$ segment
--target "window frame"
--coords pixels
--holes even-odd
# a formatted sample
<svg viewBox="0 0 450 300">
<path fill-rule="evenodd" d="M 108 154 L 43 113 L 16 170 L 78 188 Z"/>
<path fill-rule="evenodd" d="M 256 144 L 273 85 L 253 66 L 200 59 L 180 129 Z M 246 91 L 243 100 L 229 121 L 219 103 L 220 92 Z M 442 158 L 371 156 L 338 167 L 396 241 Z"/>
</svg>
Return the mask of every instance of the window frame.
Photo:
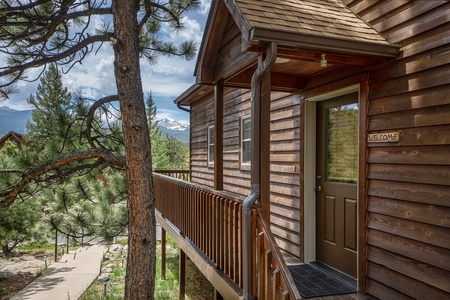
<svg viewBox="0 0 450 300">
<path fill-rule="evenodd" d="M 214 164 L 214 152 L 215 148 L 214 137 L 215 132 L 214 131 L 214 125 L 211 125 L 207 127 L 207 164 L 213 166 Z M 212 150 L 212 154 L 211 151 L 211 149 Z M 211 135 L 212 132 L 212 137 Z"/>
<path fill-rule="evenodd" d="M 240 162 L 241 166 L 247 167 L 251 165 L 251 141 L 252 143 L 251 136 L 251 115 L 247 116 L 241 117 L 240 122 Z M 248 143 L 250 148 L 250 155 L 249 160 L 244 161 L 244 143 Z M 245 126 L 244 122 L 248 122 L 246 121 L 250 122 L 250 137 L 246 139 L 244 139 L 244 134 Z"/>
</svg>

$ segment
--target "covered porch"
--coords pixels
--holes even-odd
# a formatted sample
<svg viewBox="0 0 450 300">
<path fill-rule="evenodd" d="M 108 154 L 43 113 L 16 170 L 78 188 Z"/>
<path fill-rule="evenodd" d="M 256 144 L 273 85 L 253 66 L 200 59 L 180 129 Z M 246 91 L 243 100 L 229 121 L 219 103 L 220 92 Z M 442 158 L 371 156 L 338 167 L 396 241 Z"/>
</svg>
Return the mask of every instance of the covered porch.
<svg viewBox="0 0 450 300">
<path fill-rule="evenodd" d="M 215 289 L 215 299 L 303 299 L 296 286 L 301 278 L 289 270 L 288 265 L 302 263 L 297 260 L 292 261 L 292 256 L 284 256 L 277 245 L 262 211 L 258 206 L 252 207 L 251 218 L 252 231 L 250 249 L 245 249 L 243 241 L 243 203 L 245 199 L 239 195 L 223 191 L 218 191 L 206 186 L 189 182 L 189 171 L 179 171 L 175 170 L 163 171 L 155 171 L 154 180 L 156 207 L 156 218 L 162 228 L 162 253 L 161 258 L 163 271 L 165 267 L 165 243 L 166 233 L 170 234 L 180 248 L 180 299 L 184 299 L 184 263 L 187 256 L 211 283 Z M 322 297 L 314 299 L 373 299 L 365 295 L 356 293 Z M 245 298 L 244 283 L 244 276 L 248 276 L 253 283 L 250 298 Z M 251 251 L 251 268 L 248 272 L 244 271 L 244 251 Z"/>
</svg>

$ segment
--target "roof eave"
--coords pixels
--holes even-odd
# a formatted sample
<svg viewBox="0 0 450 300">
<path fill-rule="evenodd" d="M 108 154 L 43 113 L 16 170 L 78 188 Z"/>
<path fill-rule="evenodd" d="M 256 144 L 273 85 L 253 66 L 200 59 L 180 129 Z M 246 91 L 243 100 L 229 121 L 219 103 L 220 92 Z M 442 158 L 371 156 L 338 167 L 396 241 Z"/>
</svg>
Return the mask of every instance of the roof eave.
<svg viewBox="0 0 450 300">
<path fill-rule="evenodd" d="M 313 35 L 309 35 L 296 32 L 292 32 L 255 27 L 250 32 L 250 38 L 251 44 L 264 44 L 270 42 L 277 42 L 279 46 L 284 46 L 296 48 L 304 48 L 323 51 L 328 51 L 351 54 L 354 55 L 365 55 L 383 57 L 397 57 L 400 47 L 398 46 L 387 43 L 381 43 L 346 39 L 334 37 Z"/>
<path fill-rule="evenodd" d="M 212 85 L 207 85 L 203 84 L 195 83 L 182 94 L 174 100 L 174 103 L 178 105 L 183 105 L 188 106 L 193 102 L 194 102 L 208 94 L 214 90 L 214 86 Z"/>
</svg>

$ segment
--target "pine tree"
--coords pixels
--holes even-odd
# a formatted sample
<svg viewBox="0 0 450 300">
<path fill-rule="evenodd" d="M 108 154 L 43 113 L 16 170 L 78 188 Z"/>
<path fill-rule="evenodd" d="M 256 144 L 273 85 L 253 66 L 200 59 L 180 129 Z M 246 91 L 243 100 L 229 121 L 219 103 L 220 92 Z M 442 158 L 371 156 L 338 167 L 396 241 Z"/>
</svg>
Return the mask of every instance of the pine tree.
<svg viewBox="0 0 450 300">
<path fill-rule="evenodd" d="M 5 97 L 11 91 L 11 85 L 24 78 L 26 69 L 41 67 L 53 62 L 70 67 L 77 63 L 81 63 L 88 54 L 103 46 L 111 45 L 114 55 L 114 72 L 117 94 L 109 99 L 100 99 L 96 102 L 119 101 L 121 110 L 124 146 L 124 156 L 113 152 L 110 148 L 103 148 L 97 144 L 88 136 L 90 148 L 84 151 L 77 151 L 54 160 L 27 170 L 13 188 L 0 189 L 0 205 L 9 207 L 23 191 L 25 186 L 35 181 L 53 180 L 78 173 L 82 168 L 109 167 L 124 168 L 127 182 L 128 202 L 128 226 L 129 231 L 125 299 L 153 299 L 155 266 L 156 262 L 156 232 L 150 139 L 143 95 L 140 64 L 142 56 L 153 63 L 158 55 L 176 55 L 189 59 L 195 58 L 196 47 L 194 41 L 186 41 L 177 46 L 169 41 L 161 40 L 158 34 L 162 23 L 167 23 L 175 30 L 183 29 L 182 15 L 199 6 L 199 0 L 176 0 L 167 2 L 118 0 L 106 1 L 37 1 L 23 2 L 0 0 L 0 10 L 3 16 L 0 23 L 0 51 L 5 54 L 7 63 L 0 71 L 0 97 Z M 104 16 L 111 24 L 99 24 L 91 19 L 97 16 Z M 44 173 L 51 173 L 46 178 L 42 178 Z M 88 134 L 91 129 L 88 123 Z"/>
<path fill-rule="evenodd" d="M 152 157 L 152 165 L 153 169 L 163 169 L 167 168 L 168 163 L 168 159 L 166 153 L 166 147 L 163 134 L 161 130 L 158 125 L 158 121 L 156 117 L 157 112 L 157 108 L 155 103 L 151 91 L 147 95 L 146 105 L 147 117 L 149 126 L 150 134 L 151 145 Z"/>
<path fill-rule="evenodd" d="M 69 93 L 67 88 L 63 86 L 61 75 L 57 69 L 55 64 L 50 64 L 48 69 L 43 75 L 37 88 L 36 95 L 31 95 L 28 99 L 28 103 L 33 106 L 32 117 L 32 121 L 28 121 L 26 129 L 29 136 L 28 140 L 35 145 L 45 145 L 56 140 L 59 142 L 67 138 L 67 130 L 73 121 L 72 112 L 71 94 Z"/>
</svg>

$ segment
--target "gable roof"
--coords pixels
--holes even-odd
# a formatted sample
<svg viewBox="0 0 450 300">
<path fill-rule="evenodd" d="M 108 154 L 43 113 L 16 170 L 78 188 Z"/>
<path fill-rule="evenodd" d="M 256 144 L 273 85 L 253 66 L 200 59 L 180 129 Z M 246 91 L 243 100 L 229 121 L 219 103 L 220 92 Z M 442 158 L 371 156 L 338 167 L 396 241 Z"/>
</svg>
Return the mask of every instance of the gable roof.
<svg viewBox="0 0 450 300">
<path fill-rule="evenodd" d="M 246 56 L 256 62 L 256 54 L 269 43 L 276 42 L 278 46 L 278 57 L 295 55 L 301 52 L 305 55 L 312 52 L 331 53 L 342 57 L 342 61 L 351 61 L 351 57 L 364 58 L 364 62 L 374 63 L 376 58 L 382 61 L 386 58 L 397 57 L 400 46 L 391 44 L 373 28 L 357 16 L 339 0 L 212 0 L 211 7 L 200 49 L 194 74 L 197 78 L 196 84 L 175 100 L 175 103 L 186 103 L 187 97 L 191 98 L 189 102 L 199 98 L 206 92 L 210 92 L 212 88 L 200 88 L 197 84 L 214 84 L 214 67 L 225 28 L 230 17 L 238 28 L 241 34 L 241 51 L 255 56 Z M 246 68 L 242 59 L 237 61 L 234 67 Z"/>
<path fill-rule="evenodd" d="M 373 28 L 357 16 L 338 0 L 230 0 L 225 2 L 235 21 L 240 27 L 244 39 L 248 43 L 242 47 L 248 51 L 252 46 L 274 41 L 281 46 L 310 49 L 324 51 L 333 51 L 341 53 L 387 57 L 395 57 L 398 53 L 398 47 L 391 44 Z"/>
<path fill-rule="evenodd" d="M 314 35 L 319 36 L 353 40 L 363 42 L 376 43 L 389 45 L 388 41 L 383 37 L 374 29 L 358 17 L 338 0 L 234 0 L 248 21 L 250 27 L 255 28 L 261 28 L 291 32 L 293 32 L 304 35 Z"/>
<path fill-rule="evenodd" d="M 15 143 L 19 149 L 21 148 L 24 143 L 23 139 L 22 134 L 12 131 L 10 131 L 0 139 L 0 148 L 3 148 L 7 141 L 9 141 Z"/>
</svg>

